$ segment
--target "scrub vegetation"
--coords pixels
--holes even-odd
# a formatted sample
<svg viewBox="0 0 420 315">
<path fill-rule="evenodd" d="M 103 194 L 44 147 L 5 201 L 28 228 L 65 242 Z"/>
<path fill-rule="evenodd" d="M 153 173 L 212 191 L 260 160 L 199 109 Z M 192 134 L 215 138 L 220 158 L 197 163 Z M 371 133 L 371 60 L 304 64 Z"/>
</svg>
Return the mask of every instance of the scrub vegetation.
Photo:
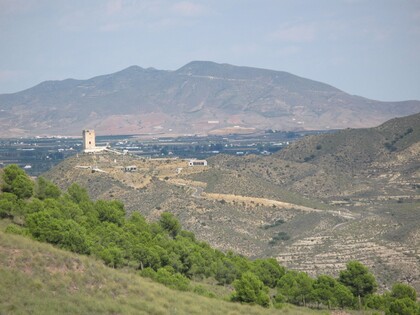
<svg viewBox="0 0 420 315">
<path fill-rule="evenodd" d="M 92 256 L 118 272 L 111 272 L 106 280 L 92 272 L 98 268 L 98 273 L 111 269 L 83 257 L 64 254 L 62 264 L 51 263 L 51 254 L 44 255 L 34 251 L 29 258 L 21 255 L 22 249 L 14 249 L 7 239 L 20 240 L 27 246 L 24 251 L 29 255 L 33 241 L 23 241 L 15 236 L 2 234 L 1 267 L 2 277 L 1 298 L 8 296 L 11 287 L 27 282 L 27 287 L 17 290 L 19 295 L 30 295 L 27 303 L 18 303 L 16 299 L 1 301 L 5 312 L 17 313 L 31 311 L 33 306 L 36 313 L 80 313 L 80 307 L 87 307 L 81 312 L 92 313 L 98 312 L 121 313 L 139 312 L 139 308 L 146 313 L 166 313 L 169 309 L 168 302 L 146 305 L 148 300 L 141 297 L 140 292 L 136 302 L 131 301 L 137 289 L 135 283 L 151 283 L 138 276 L 150 278 L 171 288 L 188 292 L 181 299 L 180 313 L 197 313 L 201 307 L 193 297 L 193 293 L 215 298 L 222 298 L 212 289 L 199 283 L 213 280 L 215 285 L 235 288 L 223 299 L 270 308 L 286 308 L 285 303 L 325 310 L 338 309 L 370 309 L 383 311 L 387 314 L 416 314 L 420 312 L 415 290 L 408 285 L 396 284 L 391 291 L 381 295 L 375 295 L 377 288 L 376 279 L 366 266 L 356 261 L 350 261 L 337 278 L 320 274 L 315 280 L 303 272 L 287 270 L 272 258 L 251 260 L 230 251 L 225 253 L 197 240 L 192 232 L 183 230 L 177 218 L 171 213 L 163 212 L 157 222 L 147 222 L 145 218 L 136 212 L 127 217 L 122 203 L 118 201 L 91 200 L 86 190 L 73 183 L 65 192 L 41 177 L 34 183 L 17 165 L 10 165 L 3 170 L 0 200 L 0 216 L 9 223 L 4 230 L 10 234 L 19 234 L 79 254 Z M 235 313 L 235 307 L 227 304 L 227 309 L 208 309 L 210 313 Z M 95 295 L 103 295 L 104 303 L 95 302 Z M 256 308 L 246 313 L 260 312 L 260 308 Z M 49 272 L 53 276 L 46 279 L 45 272 Z M 135 282 L 119 280 L 128 278 Z M 61 305 L 57 296 L 64 300 Z M 64 299 L 66 292 L 71 293 Z M 47 295 L 46 300 L 40 297 Z"/>
</svg>

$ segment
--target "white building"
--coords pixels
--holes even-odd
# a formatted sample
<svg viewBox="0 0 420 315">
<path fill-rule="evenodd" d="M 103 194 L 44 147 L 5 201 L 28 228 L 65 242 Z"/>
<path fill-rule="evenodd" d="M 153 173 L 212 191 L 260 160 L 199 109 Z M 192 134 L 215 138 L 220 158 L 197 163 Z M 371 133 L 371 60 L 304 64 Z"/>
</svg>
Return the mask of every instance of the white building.
<svg viewBox="0 0 420 315">
<path fill-rule="evenodd" d="M 136 172 L 137 170 L 137 166 L 133 165 L 129 165 L 131 166 L 125 166 L 124 169 L 125 172 Z"/>
<path fill-rule="evenodd" d="M 191 159 L 190 161 L 189 159 L 188 165 L 191 166 L 207 166 L 207 162 L 208 161 L 204 160 Z"/>
</svg>

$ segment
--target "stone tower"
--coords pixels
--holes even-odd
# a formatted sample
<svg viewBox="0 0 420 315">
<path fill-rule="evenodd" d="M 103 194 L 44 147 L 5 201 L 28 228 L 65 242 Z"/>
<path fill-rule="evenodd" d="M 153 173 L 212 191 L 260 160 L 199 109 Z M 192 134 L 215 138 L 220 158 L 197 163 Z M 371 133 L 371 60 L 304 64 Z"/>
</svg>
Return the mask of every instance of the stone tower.
<svg viewBox="0 0 420 315">
<path fill-rule="evenodd" d="M 94 151 L 96 147 L 95 140 L 95 131 L 93 130 L 83 130 L 83 150 L 86 152 L 90 151 Z"/>
</svg>

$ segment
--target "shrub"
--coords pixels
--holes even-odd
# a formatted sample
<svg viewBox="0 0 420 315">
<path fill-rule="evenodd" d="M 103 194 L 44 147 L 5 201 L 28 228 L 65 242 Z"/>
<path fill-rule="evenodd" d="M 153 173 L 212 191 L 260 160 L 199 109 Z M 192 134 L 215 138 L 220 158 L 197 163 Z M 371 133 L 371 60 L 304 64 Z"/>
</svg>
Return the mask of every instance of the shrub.
<svg viewBox="0 0 420 315">
<path fill-rule="evenodd" d="M 231 298 L 234 301 L 238 301 L 246 303 L 258 304 L 267 308 L 270 304 L 270 299 L 268 294 L 269 290 L 257 276 L 251 272 L 245 272 L 240 279 L 234 281 L 233 285 L 235 290 Z"/>
<path fill-rule="evenodd" d="M 420 310 L 418 304 L 417 304 L 409 298 L 405 298 L 401 299 L 397 299 L 390 304 L 389 310 L 386 311 L 386 315 L 412 315 L 419 314 Z"/>
<path fill-rule="evenodd" d="M 33 183 L 31 179 L 25 174 L 19 174 L 13 181 L 11 185 L 11 192 L 16 195 L 19 199 L 27 199 L 31 197 L 33 193 L 34 184 Z"/>
<path fill-rule="evenodd" d="M 375 292 L 377 288 L 377 283 L 375 278 L 373 274 L 369 271 L 367 267 L 357 261 L 349 261 L 346 266 L 347 266 L 346 270 L 341 271 L 339 275 L 339 281 L 346 286 L 351 290 L 354 296 L 358 296 L 362 297 L 366 296 Z"/>
<path fill-rule="evenodd" d="M 194 286 L 192 291 L 197 294 L 200 295 L 212 298 L 214 298 L 217 296 L 214 293 L 206 289 L 202 286 L 200 285 L 196 285 L 198 286 Z"/>
<path fill-rule="evenodd" d="M 95 208 L 98 214 L 100 222 L 101 221 L 105 221 L 117 224 L 119 227 L 123 224 L 125 216 L 125 213 L 124 208 L 122 203 L 118 201 L 110 201 L 98 200 L 95 205 Z"/>
<path fill-rule="evenodd" d="M 281 302 L 285 300 L 290 303 L 297 304 L 297 305 L 301 304 L 306 305 L 306 303 L 310 301 L 313 287 L 314 280 L 305 273 L 304 272 L 290 271 L 280 278 L 277 284 L 277 296 L 276 301 Z"/>
<path fill-rule="evenodd" d="M 98 255 L 105 263 L 107 265 L 111 267 L 116 268 L 122 266 L 123 262 L 123 253 L 121 249 L 117 247 L 113 246 L 103 249 Z"/>
<path fill-rule="evenodd" d="M 30 235 L 29 231 L 25 228 L 14 224 L 11 224 L 7 226 L 5 232 L 8 233 L 17 235 L 30 236 Z"/>
<path fill-rule="evenodd" d="M 330 276 L 324 275 L 320 275 L 316 280 L 313 286 L 313 290 L 311 294 L 311 298 L 315 301 L 324 305 L 328 307 L 328 308 L 340 306 L 341 308 L 351 306 L 353 305 L 354 297 L 349 289 L 335 279 Z"/>
<path fill-rule="evenodd" d="M 384 143 L 385 148 L 391 152 L 393 152 L 397 150 L 397 146 L 396 148 L 393 143 L 385 142 L 387 143 Z"/>
<path fill-rule="evenodd" d="M 413 287 L 400 283 L 395 283 L 392 288 L 391 295 L 393 298 L 398 299 L 408 298 L 412 300 L 412 301 L 416 301 L 417 300 L 417 296 L 416 291 Z"/>
<path fill-rule="evenodd" d="M 269 244 L 273 245 L 280 241 L 286 241 L 290 239 L 290 236 L 286 233 L 288 232 L 281 232 L 283 231 L 279 232 L 270 240 Z"/>
<path fill-rule="evenodd" d="M 12 164 L 7 166 L 3 169 L 3 180 L 2 191 L 5 192 L 12 192 L 12 184 L 15 179 L 20 175 L 24 176 L 26 175 L 24 171 L 17 165 L 16 164 Z"/>
<path fill-rule="evenodd" d="M 228 259 L 223 259 L 219 261 L 218 262 L 216 266 L 216 271 L 215 278 L 218 282 L 218 283 L 222 285 L 231 283 L 238 277 L 240 273 L 236 266 L 233 262 Z"/>
<path fill-rule="evenodd" d="M 39 177 L 37 181 L 36 190 L 35 188 L 36 193 L 36 197 L 42 200 L 44 199 L 51 198 L 56 199 L 60 197 L 61 193 L 60 189 L 55 185 L 44 178 L 43 177 Z"/>
<path fill-rule="evenodd" d="M 264 225 L 263 227 L 262 225 L 262 229 L 268 229 L 279 226 L 282 224 L 283 224 L 286 222 L 282 219 L 278 219 L 273 223 Z M 273 205 L 273 208 L 276 208 L 276 205 Z"/>
<path fill-rule="evenodd" d="M 18 205 L 17 204 L 17 196 L 11 193 L 10 193 L 5 192 L 0 194 L 0 218 L 13 217 L 13 214 Z"/>
<path fill-rule="evenodd" d="M 375 295 L 370 295 L 365 298 L 365 304 L 368 308 L 373 309 L 380 310 L 384 311 L 388 309 L 390 304 L 392 300 L 388 294 L 381 295 L 373 294 Z"/>
<path fill-rule="evenodd" d="M 304 158 L 304 162 L 308 162 L 314 159 L 315 157 L 314 153 L 313 155 L 312 153 L 311 155 Z"/>
<path fill-rule="evenodd" d="M 173 237 L 175 237 L 181 230 L 181 225 L 177 219 L 176 219 L 172 213 L 167 212 L 163 212 L 159 221 L 160 226 L 165 230 Z"/>
<path fill-rule="evenodd" d="M 3 179 L 2 192 L 9 192 L 14 194 L 20 199 L 26 199 L 31 197 L 33 192 L 34 183 L 32 181 L 24 171 L 18 166 L 14 164 L 11 164 L 4 168 L 3 173 Z"/>
<path fill-rule="evenodd" d="M 279 265 L 277 261 L 273 258 L 266 259 L 256 259 L 253 263 L 252 271 L 263 283 L 269 287 L 273 288 L 276 286 L 277 282 L 285 273 L 285 268 Z"/>
<path fill-rule="evenodd" d="M 147 268 L 140 272 L 142 276 L 150 278 L 171 288 L 183 291 L 189 290 L 190 286 L 190 282 L 188 278 L 179 273 L 174 271 L 173 267 L 166 266 L 168 267 L 160 268 L 156 271 L 150 268 Z"/>
</svg>

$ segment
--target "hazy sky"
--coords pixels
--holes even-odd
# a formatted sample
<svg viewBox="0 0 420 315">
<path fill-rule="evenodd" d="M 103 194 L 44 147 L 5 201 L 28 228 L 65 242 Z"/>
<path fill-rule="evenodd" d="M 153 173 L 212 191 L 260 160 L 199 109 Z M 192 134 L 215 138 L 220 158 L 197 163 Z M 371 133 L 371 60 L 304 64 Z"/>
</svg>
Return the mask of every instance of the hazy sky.
<svg viewBox="0 0 420 315">
<path fill-rule="evenodd" d="M 393 100 L 420 99 L 420 0 L 211 0 L 180 0 L 0 0 L 0 93 L 8 93 L 26 89 L 43 81 L 69 78 L 86 79 L 97 75 L 115 72 L 132 65 L 169 70 L 175 70 L 192 60 L 208 60 L 217 62 L 287 71 L 297 75 L 330 84 L 349 93 L 380 100 Z"/>
</svg>

